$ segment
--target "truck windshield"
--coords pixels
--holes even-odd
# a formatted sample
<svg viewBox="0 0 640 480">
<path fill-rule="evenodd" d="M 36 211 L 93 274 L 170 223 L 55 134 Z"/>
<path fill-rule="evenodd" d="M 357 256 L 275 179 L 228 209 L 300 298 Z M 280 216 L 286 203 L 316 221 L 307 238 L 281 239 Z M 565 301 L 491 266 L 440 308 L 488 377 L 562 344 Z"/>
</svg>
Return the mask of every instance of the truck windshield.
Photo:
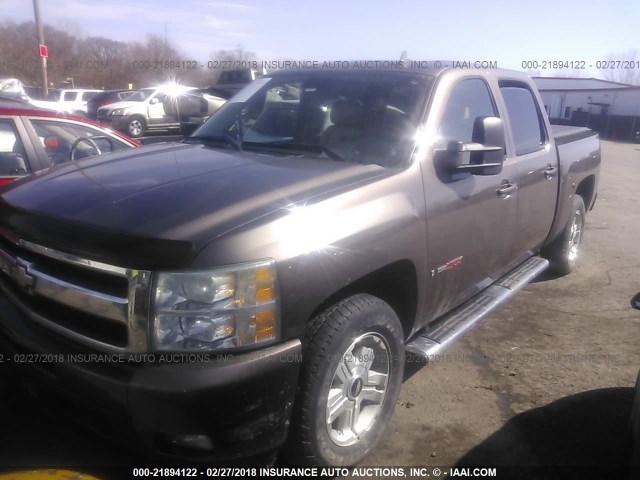
<svg viewBox="0 0 640 480">
<path fill-rule="evenodd" d="M 420 113 L 433 78 L 422 74 L 403 72 L 326 72 L 283 73 L 261 78 L 251 83 L 232 98 L 186 141 L 207 143 L 226 148 L 232 147 L 278 154 L 323 155 L 333 159 L 366 164 L 373 163 L 388 167 L 397 167 L 407 159 L 413 147 L 415 133 Z"/>
</svg>

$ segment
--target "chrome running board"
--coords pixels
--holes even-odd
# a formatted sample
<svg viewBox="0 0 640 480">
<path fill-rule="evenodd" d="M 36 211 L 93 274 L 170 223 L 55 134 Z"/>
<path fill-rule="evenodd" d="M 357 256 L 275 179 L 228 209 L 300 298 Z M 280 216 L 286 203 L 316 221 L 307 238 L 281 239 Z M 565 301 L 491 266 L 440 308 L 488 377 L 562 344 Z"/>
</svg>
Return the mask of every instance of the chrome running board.
<svg viewBox="0 0 640 480">
<path fill-rule="evenodd" d="M 526 285 L 547 268 L 549 264 L 548 260 L 536 256 L 529 259 L 484 290 L 435 322 L 417 333 L 406 345 L 406 352 L 423 358 L 428 362 L 430 357 L 437 353 L 473 327 L 474 325 Z"/>
</svg>

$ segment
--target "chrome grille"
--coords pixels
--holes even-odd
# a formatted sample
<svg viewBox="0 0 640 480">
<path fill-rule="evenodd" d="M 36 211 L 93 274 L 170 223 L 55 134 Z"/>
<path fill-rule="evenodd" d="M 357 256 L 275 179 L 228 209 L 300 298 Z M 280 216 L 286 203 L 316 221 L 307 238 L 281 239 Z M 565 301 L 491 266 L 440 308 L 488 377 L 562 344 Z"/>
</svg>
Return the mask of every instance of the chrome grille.
<svg viewBox="0 0 640 480">
<path fill-rule="evenodd" d="M 150 272 L 124 268 L 82 258 L 9 236 L 5 233 L 0 238 L 0 290 L 29 319 L 58 333 L 79 342 L 100 350 L 122 352 L 143 352 L 147 350 L 147 314 L 149 298 Z"/>
</svg>

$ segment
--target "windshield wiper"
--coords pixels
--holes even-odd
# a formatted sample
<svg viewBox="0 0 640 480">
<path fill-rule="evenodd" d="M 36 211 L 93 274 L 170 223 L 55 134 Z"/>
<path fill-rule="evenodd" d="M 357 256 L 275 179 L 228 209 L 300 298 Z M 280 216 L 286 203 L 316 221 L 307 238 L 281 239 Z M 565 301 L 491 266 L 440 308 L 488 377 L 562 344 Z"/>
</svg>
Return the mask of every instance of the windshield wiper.
<svg viewBox="0 0 640 480">
<path fill-rule="evenodd" d="M 200 135 L 187 137 L 183 140 L 183 143 L 195 143 L 218 142 L 223 142 L 230 146 L 237 151 L 241 151 L 242 147 L 240 143 L 228 135 Z"/>
<path fill-rule="evenodd" d="M 278 142 L 250 142 L 246 141 L 241 144 L 248 147 L 266 147 L 272 149 L 301 151 L 306 152 L 323 153 L 332 160 L 341 161 L 346 161 L 341 156 L 327 146 L 319 144 L 288 143 Z"/>
</svg>

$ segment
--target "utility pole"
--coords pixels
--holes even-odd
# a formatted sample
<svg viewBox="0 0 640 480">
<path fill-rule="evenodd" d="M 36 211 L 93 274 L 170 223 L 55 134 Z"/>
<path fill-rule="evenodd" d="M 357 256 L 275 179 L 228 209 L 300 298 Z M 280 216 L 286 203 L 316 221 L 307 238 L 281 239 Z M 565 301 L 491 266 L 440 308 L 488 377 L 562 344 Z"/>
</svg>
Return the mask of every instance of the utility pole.
<svg viewBox="0 0 640 480">
<path fill-rule="evenodd" d="M 38 39 L 39 45 L 45 45 L 44 40 L 43 28 L 40 15 L 39 0 L 33 0 L 35 19 L 38 35 Z M 48 96 L 48 90 L 47 67 L 47 58 L 41 54 L 42 79 L 43 87 L 43 96 L 45 100 Z"/>
</svg>

